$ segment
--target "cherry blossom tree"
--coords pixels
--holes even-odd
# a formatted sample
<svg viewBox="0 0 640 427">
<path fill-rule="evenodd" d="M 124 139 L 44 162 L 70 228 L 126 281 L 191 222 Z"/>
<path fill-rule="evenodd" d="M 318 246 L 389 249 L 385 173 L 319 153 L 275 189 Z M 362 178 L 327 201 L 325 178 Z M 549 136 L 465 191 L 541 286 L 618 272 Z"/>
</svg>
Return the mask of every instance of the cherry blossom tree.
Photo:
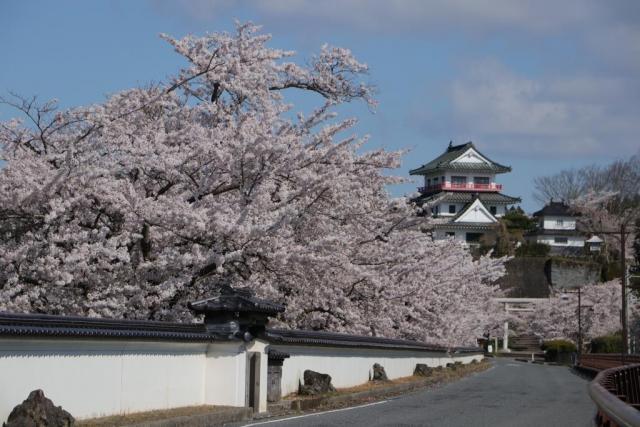
<svg viewBox="0 0 640 427">
<path fill-rule="evenodd" d="M 591 284 L 581 287 L 581 313 L 583 338 L 588 339 L 620 331 L 621 289 L 619 279 L 599 284 Z M 562 338 L 577 342 L 578 334 L 578 296 L 576 292 L 569 293 L 557 291 L 547 300 L 537 303 L 534 311 L 520 320 L 530 333 L 535 333 L 547 339 Z M 637 317 L 637 309 L 634 305 L 631 309 L 632 317 Z"/>
<path fill-rule="evenodd" d="M 503 260 L 485 257 L 474 261 L 464 246 L 452 241 L 435 242 L 423 231 L 426 221 L 406 199 L 389 197 L 386 186 L 402 181 L 384 172 L 398 167 L 402 153 L 365 149 L 366 139 L 350 135 L 355 119 L 339 120 L 333 111 L 336 105 L 359 99 L 374 107 L 372 86 L 362 81 L 368 66 L 357 61 L 349 50 L 326 46 L 303 67 L 290 60 L 294 53 L 266 47 L 270 38 L 253 25 L 243 24 L 235 32 L 177 39 L 163 36 L 190 64 L 167 83 L 118 92 L 100 104 L 59 111 L 54 101 L 40 105 L 35 100 L 16 97 L 4 100 L 23 112 L 23 119 L 0 123 L 1 158 L 7 162 L 0 172 L 0 309 L 8 311 L 175 320 L 192 320 L 186 302 L 212 296 L 222 283 L 253 288 L 260 296 L 284 302 L 288 308 L 279 321 L 285 326 L 415 338 L 449 344 L 473 344 L 487 324 L 497 320 L 485 310 L 498 289 L 491 283 L 504 273 Z M 285 94 L 294 89 L 321 100 L 316 110 L 295 116 Z"/>
</svg>

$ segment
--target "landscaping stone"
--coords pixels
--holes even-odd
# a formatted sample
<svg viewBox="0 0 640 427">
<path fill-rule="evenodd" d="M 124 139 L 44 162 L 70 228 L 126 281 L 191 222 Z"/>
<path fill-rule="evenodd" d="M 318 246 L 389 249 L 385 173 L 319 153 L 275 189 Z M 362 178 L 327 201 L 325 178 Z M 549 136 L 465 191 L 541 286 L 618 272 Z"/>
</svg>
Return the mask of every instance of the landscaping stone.
<svg viewBox="0 0 640 427">
<path fill-rule="evenodd" d="M 299 394 L 306 395 L 317 395 L 335 391 L 335 389 L 331 383 L 331 375 L 319 373 L 311 370 L 305 370 L 303 376 L 305 384 L 300 386 Z"/>
<path fill-rule="evenodd" d="M 373 366 L 373 380 L 376 381 L 388 381 L 388 378 L 386 373 L 384 367 L 377 363 L 376 362 Z"/>
<path fill-rule="evenodd" d="M 425 364 L 416 364 L 413 375 L 415 376 L 419 376 L 426 377 L 431 376 L 433 372 L 433 369 L 429 367 Z"/>
<path fill-rule="evenodd" d="M 44 392 L 38 389 L 31 392 L 27 398 L 13 409 L 10 414 L 7 421 L 4 425 L 6 427 L 67 427 L 74 426 L 75 421 L 71 414 L 63 409 L 59 406 L 55 406 L 51 400 L 45 397 Z"/>
</svg>

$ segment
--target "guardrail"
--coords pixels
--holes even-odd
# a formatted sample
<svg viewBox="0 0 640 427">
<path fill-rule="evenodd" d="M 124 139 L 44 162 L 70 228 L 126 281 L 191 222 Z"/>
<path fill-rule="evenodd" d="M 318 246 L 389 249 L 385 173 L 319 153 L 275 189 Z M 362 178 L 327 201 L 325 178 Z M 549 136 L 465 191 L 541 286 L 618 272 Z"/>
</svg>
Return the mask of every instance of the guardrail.
<svg viewBox="0 0 640 427">
<path fill-rule="evenodd" d="M 597 406 L 598 410 L 595 421 L 597 426 L 607 427 L 640 426 L 640 383 L 640 364 L 635 364 L 606 369 L 600 372 L 589 385 L 589 393 L 591 398 Z"/>
<path fill-rule="evenodd" d="M 577 365 L 581 368 L 587 369 L 598 372 L 603 370 L 626 365 L 636 364 L 640 364 L 640 355 L 624 355 L 624 364 L 622 359 L 622 355 L 613 353 L 593 353 L 591 354 L 582 354 L 579 358 Z"/>
</svg>

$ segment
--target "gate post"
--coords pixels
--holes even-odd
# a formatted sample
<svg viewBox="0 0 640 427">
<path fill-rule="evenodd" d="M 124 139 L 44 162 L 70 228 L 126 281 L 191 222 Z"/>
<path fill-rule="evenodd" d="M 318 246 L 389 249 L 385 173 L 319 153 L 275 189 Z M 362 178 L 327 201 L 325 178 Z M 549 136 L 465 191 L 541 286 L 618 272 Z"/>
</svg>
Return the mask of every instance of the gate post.
<svg viewBox="0 0 640 427">
<path fill-rule="evenodd" d="M 267 379 L 268 383 L 267 388 L 267 401 L 271 403 L 280 401 L 282 394 L 281 390 L 282 372 L 282 367 L 285 359 L 291 356 L 286 353 L 278 351 L 274 349 L 269 349 L 268 354 L 268 372 Z"/>
</svg>

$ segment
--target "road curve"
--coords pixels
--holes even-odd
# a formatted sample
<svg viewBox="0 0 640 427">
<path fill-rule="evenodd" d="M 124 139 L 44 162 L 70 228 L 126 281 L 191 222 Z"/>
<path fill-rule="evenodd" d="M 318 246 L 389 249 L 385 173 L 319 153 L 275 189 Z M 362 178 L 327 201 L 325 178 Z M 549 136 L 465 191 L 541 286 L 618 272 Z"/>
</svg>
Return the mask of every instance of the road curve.
<svg viewBox="0 0 640 427">
<path fill-rule="evenodd" d="M 265 420 L 246 424 L 255 426 L 276 427 L 307 426 L 311 427 L 332 426 L 373 426 L 504 427 L 554 426 L 563 427 L 591 427 L 596 408 L 588 396 L 586 386 L 588 381 L 564 367 L 527 364 L 506 359 L 496 359 L 491 369 L 438 388 L 423 390 L 389 400 L 359 407 L 280 419 Z"/>
</svg>

